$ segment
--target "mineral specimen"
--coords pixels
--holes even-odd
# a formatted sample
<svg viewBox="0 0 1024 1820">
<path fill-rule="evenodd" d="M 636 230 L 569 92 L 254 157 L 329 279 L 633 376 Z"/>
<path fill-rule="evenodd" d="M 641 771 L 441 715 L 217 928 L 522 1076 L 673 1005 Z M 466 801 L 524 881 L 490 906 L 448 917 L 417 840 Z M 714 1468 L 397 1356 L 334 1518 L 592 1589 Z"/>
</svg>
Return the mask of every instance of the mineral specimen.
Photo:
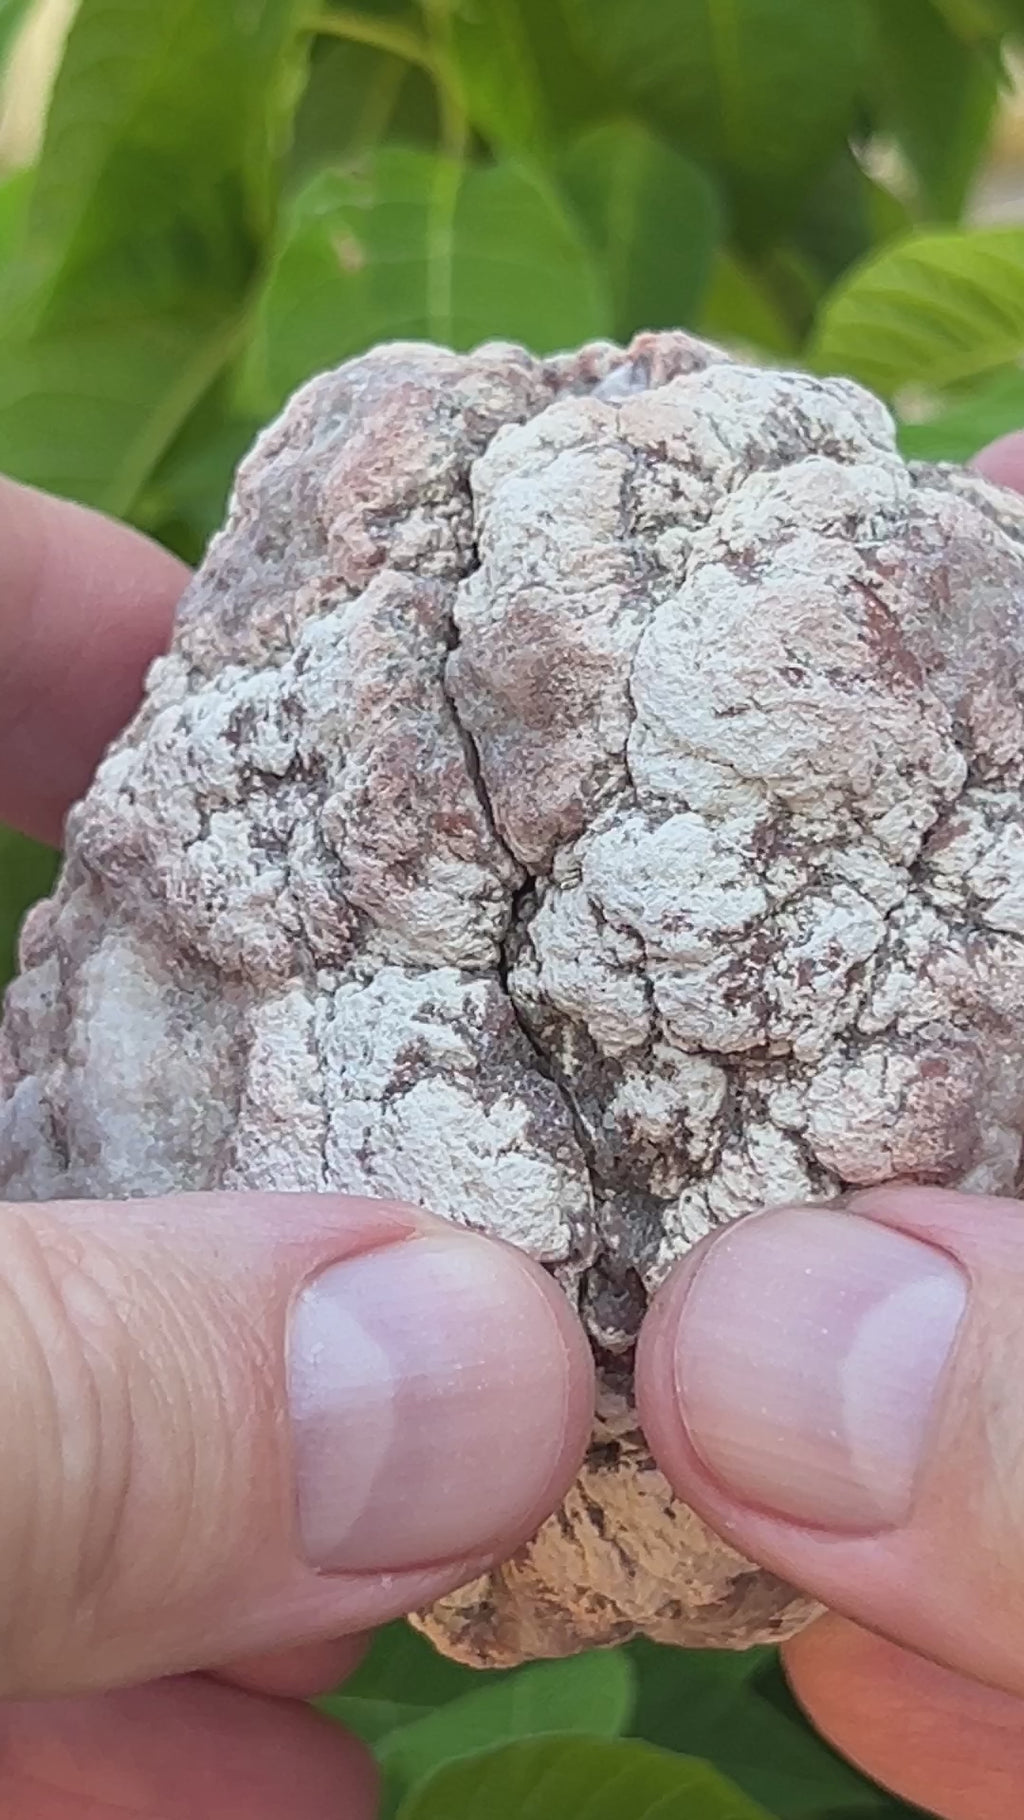
<svg viewBox="0 0 1024 1820">
<path fill-rule="evenodd" d="M 552 1270 L 581 1311 L 598 1359 L 600 1396 L 592 1453 L 565 1505 L 511 1563 L 422 1616 L 441 1648 L 476 1663 L 508 1663 L 644 1633 L 670 1642 L 742 1645 L 791 1632 L 810 1610 L 794 1592 L 738 1557 L 673 1498 L 642 1443 L 631 1399 L 630 1355 L 648 1298 L 675 1259 L 711 1227 L 769 1202 L 833 1199 L 845 1185 L 908 1178 L 1008 1191 L 1017 1180 L 1024 1123 L 1024 811 L 1024 505 L 965 473 L 904 463 L 886 409 L 849 382 L 747 367 L 680 333 L 543 360 L 498 343 L 465 357 L 421 344 L 386 346 L 306 385 L 242 464 L 228 520 L 183 602 L 171 652 L 154 664 L 144 704 L 68 822 L 66 864 L 54 899 L 30 916 L 2 1033 L 0 1190 L 9 1197 L 124 1196 L 203 1188 L 331 1189 L 400 1197 L 523 1246 Z"/>
</svg>

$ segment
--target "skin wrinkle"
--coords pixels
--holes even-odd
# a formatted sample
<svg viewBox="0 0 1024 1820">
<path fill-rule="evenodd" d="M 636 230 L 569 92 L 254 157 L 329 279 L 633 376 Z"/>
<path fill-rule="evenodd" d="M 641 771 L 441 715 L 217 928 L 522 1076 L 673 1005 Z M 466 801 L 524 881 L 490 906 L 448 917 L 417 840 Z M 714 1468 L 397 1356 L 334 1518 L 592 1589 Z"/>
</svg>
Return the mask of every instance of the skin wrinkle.
<svg viewBox="0 0 1024 1820">
<path fill-rule="evenodd" d="M 21 1438 L 16 1432 L 0 1438 L 0 1459 L 6 1452 L 2 1483 L 10 1488 L 7 1520 L 10 1527 L 10 1549 L 15 1571 L 4 1575 L 6 1618 L 1 1627 L 4 1637 L 31 1635 L 36 1587 L 48 1576 L 43 1550 L 54 1504 L 41 1500 L 41 1517 L 37 1519 L 34 1476 L 21 1470 Z M 33 1329 L 26 1324 L 20 1298 L 7 1282 L 0 1280 L 0 1307 L 4 1312 L 0 1325 L 12 1358 L 25 1357 L 29 1363 L 30 1381 L 37 1394 L 33 1407 L 33 1429 L 51 1446 L 60 1432 L 52 1396 L 45 1411 L 37 1406 L 39 1386 L 51 1387 L 48 1353 Z M 7 1382 L 20 1382 L 8 1371 L 4 1371 Z M 16 1508 L 11 1493 L 21 1492 Z M 40 1520 L 43 1512 L 48 1521 Z"/>
<path fill-rule="evenodd" d="M 64 1267 L 57 1257 L 52 1266 L 62 1304 L 82 1348 L 92 1424 L 96 1437 L 96 1458 L 80 1476 L 83 1486 L 101 1484 L 107 1494 L 98 1510 L 94 1497 L 89 1500 L 89 1522 L 81 1529 L 82 1545 L 76 1575 L 68 1596 L 68 1607 L 81 1617 L 86 1631 L 102 1610 L 119 1571 L 118 1542 L 130 1496 L 133 1474 L 133 1425 L 127 1375 L 120 1369 L 116 1354 L 124 1349 L 124 1331 L 120 1315 L 97 1278 L 93 1265 L 102 1252 L 98 1246 L 86 1266 L 78 1259 Z M 60 1415 L 61 1401 L 55 1398 L 55 1412 Z M 101 1391 L 99 1384 L 100 1373 L 106 1379 Z"/>
<path fill-rule="evenodd" d="M 969 946 L 961 882 L 929 922 L 920 845 L 962 798 L 990 725 L 1005 732 L 1017 711 L 991 606 L 1024 575 L 1024 523 L 983 489 L 902 464 L 884 408 L 848 383 L 743 368 L 682 334 L 540 362 L 501 346 L 466 357 L 402 345 L 376 352 L 306 386 L 243 464 L 231 518 L 188 593 L 172 653 L 157 667 L 143 711 L 107 759 L 76 822 L 56 912 L 12 998 L 5 1035 L 20 1096 L 0 1108 L 0 1176 L 10 1193 L 134 1194 L 206 1185 L 261 1190 L 287 1183 L 404 1198 L 523 1245 L 582 1300 L 601 1370 L 600 1421 L 578 1494 L 516 1561 L 423 1620 L 446 1649 L 481 1662 L 573 1649 L 636 1629 L 670 1642 L 747 1642 L 805 1622 L 807 1605 L 708 1536 L 652 1467 L 630 1402 L 630 1344 L 646 1298 L 696 1237 L 762 1201 L 821 1197 L 892 1172 L 999 1177 L 1021 1119 L 997 1077 L 1024 1007 L 1024 944 L 999 935 L 1004 999 L 996 1003 L 991 929 Z M 64 970 L 70 1032 L 34 1035 L 32 996 L 47 956 Z M 948 633 L 949 672 L 925 685 L 932 633 L 921 603 L 938 589 Z M 234 1021 L 221 1046 L 196 1040 L 221 989 Z M 982 657 L 1003 690 L 971 719 Z M 935 1030 L 952 1022 L 960 1041 L 939 1058 Z M 997 818 L 981 807 L 978 840 L 987 852 Z M 653 1179 L 670 1134 L 671 1174 Z"/>
<path fill-rule="evenodd" d="M 216 1575 L 234 1575 L 240 1535 L 250 1528 L 257 1546 L 274 1482 L 271 1461 L 253 1462 L 264 1484 L 263 1496 L 251 1508 L 251 1476 L 237 1455 L 244 1436 L 274 1433 L 281 1346 L 256 1332 L 241 1291 L 212 1294 L 169 1254 L 161 1254 L 162 1273 L 134 1277 L 130 1255 L 108 1248 L 98 1232 L 55 1228 L 41 1242 L 30 1231 L 24 1253 L 5 1243 L 5 1271 L 17 1270 L 11 1297 L 16 1312 L 37 1308 L 31 1335 L 18 1334 L 19 1360 L 36 1344 L 34 1384 L 53 1383 L 50 1412 L 30 1423 L 34 1459 L 39 1428 L 48 1420 L 53 1444 L 37 1456 L 66 1462 L 69 1437 L 78 1457 L 59 1484 L 34 1487 L 40 1511 L 26 1510 L 23 1526 L 35 1557 L 31 1571 L 13 1578 L 25 1617 L 13 1612 L 5 1631 L 16 1640 L 10 1669 L 15 1685 L 61 1683 L 70 1665 L 69 1635 L 83 1658 L 102 1662 L 109 1638 L 120 1651 L 127 1637 L 149 1624 L 155 1607 L 188 1611 Z M 40 1633 L 33 1614 L 55 1602 L 39 1598 L 40 1580 L 62 1588 L 50 1628 Z M 81 1537 L 76 1563 L 65 1561 L 63 1536 Z M 281 1444 L 277 1478 L 283 1496 L 288 1462 Z M 145 1311 L 145 1343 L 133 1330 L 137 1311 Z M 26 1482 L 14 1464 L 4 1482 Z M 61 1545 L 57 1572 L 49 1556 Z"/>
<path fill-rule="evenodd" d="M 126 1275 L 122 1256 L 109 1254 L 110 1283 L 122 1306 L 113 1313 L 114 1346 L 123 1346 L 129 1359 L 136 1360 L 139 1354 L 131 1332 L 131 1308 L 145 1308 L 150 1326 L 146 1374 L 111 1371 L 111 1381 L 133 1384 L 133 1404 L 125 1429 L 123 1490 L 118 1523 L 112 1526 L 105 1583 L 97 1586 L 97 1606 L 112 1589 L 120 1589 L 125 1576 L 125 1534 L 134 1514 L 136 1487 L 147 1482 L 147 1461 L 137 1453 L 137 1437 L 161 1437 L 160 1451 L 174 1461 L 174 1529 L 146 1535 L 146 1577 L 155 1559 L 160 1563 L 159 1578 L 169 1602 L 181 1596 L 183 1588 L 172 1567 L 178 1563 L 187 1581 L 189 1561 L 208 1555 L 208 1539 L 192 1532 L 195 1525 L 204 1526 L 206 1509 L 224 1509 L 215 1484 L 200 1470 L 190 1408 L 214 1409 L 220 1419 L 214 1426 L 217 1437 L 232 1432 L 225 1410 L 210 1395 L 210 1385 L 189 1385 L 183 1368 L 196 1365 L 196 1330 L 211 1344 L 215 1331 L 208 1320 L 199 1330 L 179 1319 L 176 1311 L 196 1307 L 195 1287 L 171 1257 L 164 1260 L 167 1272 L 158 1279 L 150 1274 L 134 1288 L 131 1271 Z"/>
<path fill-rule="evenodd" d="M 984 1438 L 981 1445 L 983 1457 L 992 1463 L 993 1470 L 979 1482 L 977 1494 L 986 1507 L 983 1533 L 1016 1536 L 1016 1558 L 1024 1567 L 1024 1432 L 1017 1421 L 1013 1395 L 1006 1388 L 1015 1384 L 1017 1357 L 1013 1334 L 1004 1332 L 998 1342 L 990 1331 L 988 1346 L 998 1345 L 1004 1362 L 997 1357 L 984 1373 L 975 1374 L 972 1408 Z M 992 1572 L 999 1588 L 993 1587 L 996 1598 L 1010 1597 L 1020 1609 L 1024 1624 L 1024 1576 L 1007 1584 L 1004 1562 L 992 1560 Z"/>
<path fill-rule="evenodd" d="M 44 1237 L 13 1209 L 4 1209 L 4 1288 L 14 1357 L 35 1361 L 28 1378 L 34 1390 L 47 1386 L 48 1410 L 39 1409 L 25 1431 L 32 1440 L 32 1460 L 60 1461 L 64 1469 L 59 1483 L 38 1483 L 31 1468 L 14 1461 L 4 1475 L 4 1485 L 25 1487 L 30 1494 L 24 1517 L 27 1553 L 23 1573 L 11 1576 L 26 1618 L 13 1611 L 5 1633 L 17 1640 L 16 1656 L 35 1655 L 44 1675 L 46 1650 L 59 1647 L 53 1636 L 37 1635 L 33 1616 L 42 1604 L 38 1588 L 53 1577 L 51 1554 L 59 1549 L 65 1610 L 74 1631 L 86 1630 L 102 1594 L 123 1512 L 131 1431 L 126 1411 L 115 1398 L 121 1374 L 107 1373 L 108 1385 L 101 1394 L 96 1375 L 117 1325 L 108 1302 L 73 1245 L 62 1250 L 62 1235 L 54 1225 Z M 75 1563 L 65 1562 L 62 1539 L 67 1533 L 79 1538 Z M 110 1461 L 125 1458 L 123 1473 L 110 1471 Z M 37 1447 L 39 1432 L 49 1432 L 50 1446 Z M 95 1486 L 103 1486 L 104 1498 L 98 1503 L 92 1494 Z M 17 1660 L 13 1671 L 24 1672 L 24 1662 Z"/>
<path fill-rule="evenodd" d="M 170 1374 L 162 1383 L 154 1374 L 153 1389 L 167 1387 L 165 1413 L 176 1460 L 177 1525 L 165 1551 L 168 1564 L 178 1563 L 179 1573 L 168 1575 L 168 1599 L 176 1603 L 188 1596 L 192 1560 L 208 1561 L 219 1553 L 211 1527 L 231 1505 L 230 1490 L 235 1471 L 225 1453 L 232 1435 L 259 1432 L 260 1423 L 249 1420 L 249 1409 L 237 1407 L 239 1384 L 228 1387 L 237 1375 L 230 1360 L 251 1354 L 250 1346 L 233 1348 L 230 1331 L 222 1335 L 224 1303 L 219 1295 L 202 1326 L 205 1344 L 203 1355 L 198 1355 L 192 1337 L 192 1317 L 186 1322 L 178 1312 L 190 1307 L 186 1283 L 175 1283 L 173 1270 L 159 1285 L 160 1306 L 166 1321 L 165 1341 L 167 1362 L 184 1359 L 191 1368 L 187 1380 L 182 1373 L 180 1386 Z M 191 1407 L 210 1411 L 201 1435 L 189 1418 Z M 243 1387 L 248 1401 L 248 1374 Z"/>
<path fill-rule="evenodd" d="M 245 1436 L 263 1434 L 279 1400 L 271 1380 L 280 1373 L 279 1350 L 238 1296 L 219 1283 L 214 1297 L 169 1258 L 162 1279 L 148 1282 L 143 1306 L 162 1314 L 159 1332 L 161 1346 L 139 1395 L 163 1407 L 160 1429 L 140 1407 L 134 1426 L 142 1434 L 161 1432 L 170 1436 L 176 1519 L 174 1532 L 152 1537 L 143 1505 L 131 1512 L 134 1547 L 143 1546 L 142 1577 L 151 1584 L 155 1561 L 168 1604 L 186 1603 L 195 1597 L 196 1563 L 208 1577 L 211 1565 L 221 1559 L 225 1571 L 244 1531 L 259 1519 L 255 1511 L 249 1524 L 235 1506 L 249 1475 L 239 1471 L 238 1449 Z M 196 1408 L 207 1412 L 201 1433 L 191 1417 Z M 263 1406 L 254 1410 L 246 1406 L 255 1393 Z M 259 1470 L 266 1475 L 273 1462 L 263 1459 Z M 205 1319 L 196 1322 L 196 1308 L 205 1308 Z M 236 1522 L 224 1522 L 229 1510 Z M 195 1344 L 201 1333 L 202 1351 Z"/>
<path fill-rule="evenodd" d="M 207 1381 L 213 1371 L 248 1397 L 260 1377 L 263 1346 L 279 1371 L 283 1349 L 272 1337 L 283 1328 L 285 1311 L 265 1310 L 254 1362 L 249 1359 L 249 1338 L 237 1320 L 245 1295 L 244 1247 L 231 1253 L 241 1270 L 226 1286 L 216 1271 L 197 1280 L 160 1269 L 158 1282 L 187 1324 L 197 1323 L 188 1360 L 194 1359 L 199 1338 L 202 1372 L 166 1371 L 162 1359 L 188 1347 L 145 1280 L 132 1292 L 130 1243 L 125 1256 L 128 1309 L 145 1315 L 145 1333 L 132 1336 L 132 1353 L 147 1364 L 135 1412 L 136 1432 L 157 1447 L 156 1455 L 139 1461 L 138 1483 L 148 1492 L 149 1502 L 129 1514 L 135 1529 L 126 1538 L 116 1605 L 105 1608 L 102 1634 L 82 1639 L 82 1649 L 95 1676 L 117 1675 L 117 1658 L 134 1649 L 133 1634 L 159 1628 L 165 1663 L 185 1645 L 190 1653 L 176 1665 L 189 1667 L 202 1658 L 202 1639 L 208 1622 L 226 1652 L 270 1646 L 274 1619 L 252 1595 L 296 1575 L 294 1601 L 301 1592 L 303 1614 L 283 1618 L 299 1628 L 336 1625 L 343 1589 L 316 1597 L 307 1572 L 295 1561 L 289 1474 L 282 1463 L 279 1484 L 283 1502 L 274 1510 L 275 1473 L 265 1454 L 248 1464 L 238 1447 L 245 1436 L 286 1448 L 288 1436 L 279 1388 L 263 1411 L 228 1404 L 229 1421 L 218 1430 L 216 1420 L 203 1418 L 219 1387 Z M 153 1523 L 154 1511 L 175 1520 L 181 1477 L 174 1452 L 161 1445 L 170 1417 L 211 1438 L 200 1457 L 207 1481 L 197 1491 L 207 1518 L 218 1511 L 218 1533 L 191 1531 L 181 1540 Z M 354 1581 L 343 1591 L 347 1622 L 372 1622 L 399 1611 L 413 1588 L 452 1583 L 483 1563 L 459 1560 L 448 1569 L 386 1575 L 386 1587 Z M 386 1223 L 378 1210 L 365 1207 L 363 1216 L 372 1216 L 362 1247 L 409 1236 L 411 1220 L 396 1209 Z M 194 1208 L 179 1209 L 170 1228 L 187 1254 L 190 1225 L 202 1212 L 202 1198 Z M 295 1264 L 288 1265 L 287 1242 L 275 1237 L 274 1247 L 290 1293 L 295 1288 Z M 571 1434 L 578 1434 L 582 1421 L 580 1360 L 577 1352 Z M 136 1208 L 136 1226 L 169 1220 L 173 1210 Z M 143 1230 L 138 1255 L 151 1267 L 160 1256 Z M 571 1333 L 556 1305 L 553 1311 L 565 1355 Z M 285 1200 L 263 1208 L 264 1223 L 289 1211 Z M 316 1217 L 314 1197 L 305 1200 L 306 1218 L 319 1217 L 331 1229 L 331 1209 Z M 299 1225 L 295 1233 L 302 1253 L 308 1246 L 309 1232 Z M 57 1673 L 71 1675 L 72 1657 L 67 1651 Z M 79 1232 L 84 1240 L 82 1216 L 91 1221 L 91 1210 L 79 1209 Z M 254 1319 L 253 1282 L 246 1303 Z M 160 1392 L 164 1403 L 154 1411 L 151 1398 Z M 540 1285 L 525 1276 L 535 1297 Z M 221 1311 L 218 1281 L 226 1288 Z"/>
</svg>

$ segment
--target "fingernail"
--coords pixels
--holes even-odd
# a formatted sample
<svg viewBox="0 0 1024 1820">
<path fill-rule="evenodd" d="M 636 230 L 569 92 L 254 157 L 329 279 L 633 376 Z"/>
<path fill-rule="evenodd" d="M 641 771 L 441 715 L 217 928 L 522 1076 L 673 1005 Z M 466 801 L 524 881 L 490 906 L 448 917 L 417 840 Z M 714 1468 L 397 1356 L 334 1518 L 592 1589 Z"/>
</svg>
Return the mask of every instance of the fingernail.
<svg viewBox="0 0 1024 1820">
<path fill-rule="evenodd" d="M 696 1272 L 682 1307 L 675 1349 L 676 1388 L 688 1436 L 708 1471 L 734 1499 L 798 1522 L 835 1529 L 868 1531 L 900 1524 L 909 1514 L 940 1398 L 943 1377 L 967 1302 L 967 1282 L 959 1267 L 944 1254 L 902 1233 L 850 1213 L 804 1209 L 773 1212 L 730 1229 L 711 1246 Z"/>
<path fill-rule="evenodd" d="M 525 1263 L 503 1248 L 470 1235 L 410 1239 L 330 1267 L 303 1292 L 294 1310 L 289 1337 L 289 1382 L 301 1541 L 308 1561 L 327 1571 L 387 1571 L 483 1553 L 548 1513 L 543 1503 L 562 1462 L 570 1394 L 570 1353 L 555 1309 Z"/>
</svg>

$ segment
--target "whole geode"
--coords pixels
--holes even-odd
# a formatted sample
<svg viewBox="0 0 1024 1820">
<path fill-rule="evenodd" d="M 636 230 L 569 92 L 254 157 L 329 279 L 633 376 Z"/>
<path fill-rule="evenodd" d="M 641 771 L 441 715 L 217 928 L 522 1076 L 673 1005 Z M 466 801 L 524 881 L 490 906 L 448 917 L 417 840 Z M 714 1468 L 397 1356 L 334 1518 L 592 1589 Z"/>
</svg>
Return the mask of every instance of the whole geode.
<svg viewBox="0 0 1024 1820">
<path fill-rule="evenodd" d="M 580 1308 L 597 1356 L 602 1398 L 590 1459 L 564 1507 L 508 1566 L 436 1607 L 421 1620 L 442 1649 L 477 1663 L 507 1663 L 643 1633 L 670 1642 L 742 1645 L 796 1629 L 810 1610 L 790 1589 L 742 1560 L 672 1497 L 638 1435 L 630 1394 L 630 1353 L 649 1294 L 681 1252 L 716 1224 L 766 1203 L 832 1198 L 844 1184 L 913 1178 L 1003 1192 L 1016 1185 L 1024 1123 L 1024 818 L 1022 814 L 1024 505 L 966 473 L 904 464 L 885 408 L 851 383 L 749 368 L 687 336 L 662 333 L 544 361 L 497 343 L 465 357 L 420 344 L 384 347 L 306 385 L 242 464 L 228 521 L 184 599 L 171 653 L 153 666 L 146 701 L 68 823 L 66 865 L 54 899 L 30 916 L 3 1029 L 0 1188 L 7 1197 L 124 1196 L 203 1188 L 328 1189 L 397 1196 L 515 1242 L 549 1265 Z"/>
</svg>

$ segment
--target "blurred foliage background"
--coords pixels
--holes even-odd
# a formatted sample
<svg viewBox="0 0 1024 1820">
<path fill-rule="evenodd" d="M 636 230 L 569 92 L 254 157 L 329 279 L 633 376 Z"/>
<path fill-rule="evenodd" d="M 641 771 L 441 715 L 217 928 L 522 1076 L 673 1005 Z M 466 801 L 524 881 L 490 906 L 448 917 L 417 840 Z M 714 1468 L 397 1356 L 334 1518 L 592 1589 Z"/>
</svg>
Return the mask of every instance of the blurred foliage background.
<svg viewBox="0 0 1024 1820">
<path fill-rule="evenodd" d="M 908 453 L 961 460 L 1024 416 L 1024 112 L 1014 79 L 1024 41 L 1024 0 L 359 0 L 0 0 L 0 470 L 128 519 L 194 562 L 221 516 L 234 465 L 257 428 L 309 374 L 387 337 L 429 337 L 463 348 L 491 336 L 522 340 L 538 351 L 652 327 L 686 325 L 764 360 L 853 375 L 890 400 Z M 401 1625 L 383 1634 L 362 1671 L 331 1707 L 373 1741 L 386 1771 L 388 1812 L 409 1820 L 519 1819 L 664 1820 L 864 1820 L 910 1813 L 836 1760 L 799 1719 L 772 1652 L 709 1657 L 642 1646 L 482 1679 L 441 1660 Z M 25 905 L 47 888 L 55 857 L 0 830 L 0 977 L 9 973 L 14 932 Z"/>
</svg>

